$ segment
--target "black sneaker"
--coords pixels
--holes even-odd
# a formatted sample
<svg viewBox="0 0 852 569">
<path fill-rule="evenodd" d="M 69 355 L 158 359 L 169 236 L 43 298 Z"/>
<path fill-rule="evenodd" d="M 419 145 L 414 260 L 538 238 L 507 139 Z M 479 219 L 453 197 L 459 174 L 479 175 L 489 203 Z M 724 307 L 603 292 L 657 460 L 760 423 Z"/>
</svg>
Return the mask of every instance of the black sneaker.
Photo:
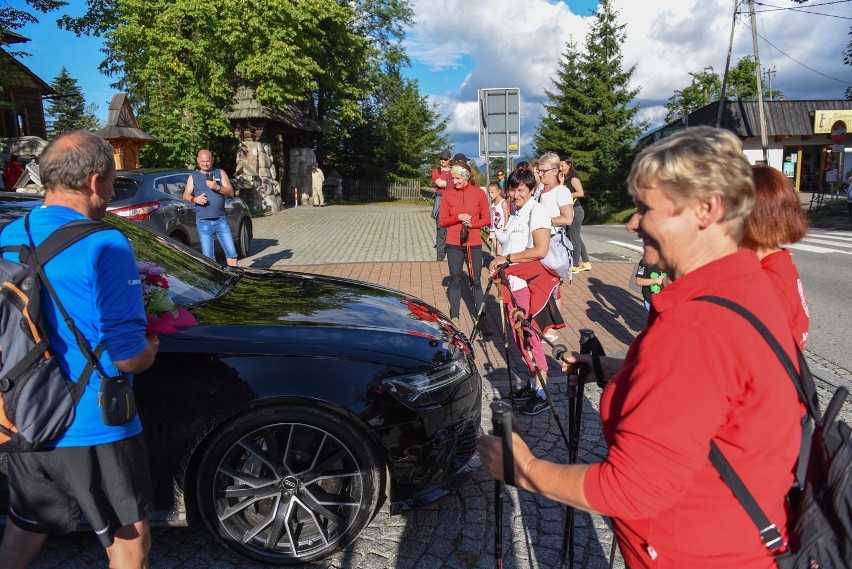
<svg viewBox="0 0 852 569">
<path fill-rule="evenodd" d="M 516 402 L 521 402 L 526 401 L 535 396 L 536 396 L 536 390 L 532 388 L 528 383 L 527 385 L 518 389 L 512 390 L 511 394 L 511 398 Z"/>
<path fill-rule="evenodd" d="M 525 415 L 532 416 L 536 415 L 546 410 L 548 406 L 547 400 L 537 397 L 532 397 L 519 407 L 519 412 Z"/>
</svg>

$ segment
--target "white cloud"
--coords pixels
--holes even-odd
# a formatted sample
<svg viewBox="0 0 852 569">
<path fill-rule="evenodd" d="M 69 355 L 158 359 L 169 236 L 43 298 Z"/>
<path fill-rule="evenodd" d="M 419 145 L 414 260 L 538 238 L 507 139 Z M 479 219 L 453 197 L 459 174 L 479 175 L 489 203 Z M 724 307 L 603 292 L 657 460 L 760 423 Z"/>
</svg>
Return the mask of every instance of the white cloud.
<svg viewBox="0 0 852 569">
<path fill-rule="evenodd" d="M 522 99 L 522 138 L 527 141 L 537 123 L 547 89 L 552 89 L 551 78 L 570 37 L 583 49 L 591 16 L 573 14 L 566 3 L 549 0 L 528 0 L 521 4 L 513 0 L 413 0 L 416 24 L 408 34 L 406 49 L 414 61 L 441 75 L 459 76 L 454 89 L 436 98 L 443 115 L 451 115 L 450 130 L 458 148 L 470 156 L 476 154 L 478 126 L 477 89 L 493 87 L 520 87 Z M 659 126 L 665 114 L 663 106 L 674 90 L 689 85 L 689 73 L 711 66 L 720 74 L 724 71 L 734 5 L 730 0 L 613 0 L 621 24 L 625 24 L 626 42 L 621 46 L 625 68 L 634 65 L 633 86 L 642 88 L 636 100 L 643 107 L 639 117 Z M 836 80 L 852 81 L 850 68 L 842 64 L 842 54 L 848 41 L 849 20 L 788 10 L 768 11 L 769 5 L 758 6 L 757 33 L 776 47 L 759 40 L 761 66 L 777 70 L 771 82 L 790 99 L 841 99 L 847 85 Z M 732 65 L 740 58 L 753 53 L 748 15 L 738 16 L 734 39 Z M 809 9 L 827 14 L 848 15 L 848 5 L 838 4 Z M 774 4 L 783 7 L 809 8 L 783 0 Z M 421 77 L 421 88 L 428 94 L 428 81 Z"/>
</svg>

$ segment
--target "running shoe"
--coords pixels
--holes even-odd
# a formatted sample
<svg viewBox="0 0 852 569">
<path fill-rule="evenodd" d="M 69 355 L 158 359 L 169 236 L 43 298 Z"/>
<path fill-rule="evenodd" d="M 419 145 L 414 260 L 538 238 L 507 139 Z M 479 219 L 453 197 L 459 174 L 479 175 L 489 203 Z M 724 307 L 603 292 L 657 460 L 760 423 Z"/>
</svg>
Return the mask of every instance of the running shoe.
<svg viewBox="0 0 852 569">
<path fill-rule="evenodd" d="M 523 402 L 528 400 L 536 395 L 536 390 L 532 388 L 528 383 L 527 385 L 518 389 L 512 390 L 511 397 L 515 402 Z"/>
<path fill-rule="evenodd" d="M 548 407 L 547 401 L 536 396 L 537 397 L 532 397 L 519 407 L 519 412 L 525 415 L 532 416 L 536 415 L 546 410 Z"/>
<path fill-rule="evenodd" d="M 592 270 L 592 266 L 590 262 L 585 262 L 580 265 L 579 270 L 582 271 L 588 271 Z"/>
</svg>

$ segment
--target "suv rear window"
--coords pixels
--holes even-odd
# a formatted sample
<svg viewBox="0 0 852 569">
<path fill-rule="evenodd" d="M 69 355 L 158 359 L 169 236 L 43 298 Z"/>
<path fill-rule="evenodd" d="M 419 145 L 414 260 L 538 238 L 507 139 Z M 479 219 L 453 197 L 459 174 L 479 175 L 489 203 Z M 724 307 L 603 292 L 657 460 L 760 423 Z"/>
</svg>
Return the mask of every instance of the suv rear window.
<svg viewBox="0 0 852 569">
<path fill-rule="evenodd" d="M 138 184 L 133 180 L 129 178 L 116 178 L 113 186 L 114 194 L 113 201 L 119 201 L 132 198 L 138 191 Z"/>
</svg>

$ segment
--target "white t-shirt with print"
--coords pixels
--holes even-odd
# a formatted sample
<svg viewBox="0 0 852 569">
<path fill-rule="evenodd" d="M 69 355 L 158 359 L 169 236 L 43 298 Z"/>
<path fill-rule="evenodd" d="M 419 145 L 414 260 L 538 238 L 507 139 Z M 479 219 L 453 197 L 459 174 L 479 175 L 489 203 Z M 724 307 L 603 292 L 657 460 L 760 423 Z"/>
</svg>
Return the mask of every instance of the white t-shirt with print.
<svg viewBox="0 0 852 569">
<path fill-rule="evenodd" d="M 520 210 L 510 215 L 503 231 L 497 234 L 502 247 L 503 255 L 518 253 L 534 246 L 532 232 L 538 229 L 549 228 L 551 236 L 555 233 L 551 221 L 551 217 L 546 207 L 531 198 Z M 510 276 L 510 287 L 512 291 L 519 290 L 527 286 L 526 282 L 517 277 Z"/>
<path fill-rule="evenodd" d="M 546 192 L 542 192 L 539 197 L 540 204 L 545 206 L 551 218 L 561 216 L 561 207 L 568 205 L 573 205 L 573 197 L 570 190 L 565 185 L 559 185 Z M 560 229 L 565 228 L 562 225 Z"/>
</svg>

